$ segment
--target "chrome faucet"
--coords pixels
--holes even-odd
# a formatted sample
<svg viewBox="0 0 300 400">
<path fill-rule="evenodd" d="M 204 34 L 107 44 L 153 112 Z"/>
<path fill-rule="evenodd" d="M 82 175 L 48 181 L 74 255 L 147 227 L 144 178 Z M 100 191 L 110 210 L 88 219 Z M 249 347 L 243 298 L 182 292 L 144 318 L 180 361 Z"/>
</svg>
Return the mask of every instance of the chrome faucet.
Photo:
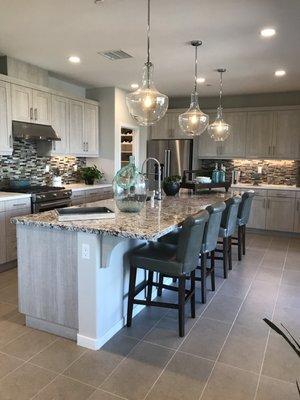
<svg viewBox="0 0 300 400">
<path fill-rule="evenodd" d="M 155 158 L 151 157 L 149 157 L 143 161 L 141 172 L 143 173 L 144 167 L 148 162 L 149 161 L 154 161 L 158 166 L 158 190 L 156 194 L 156 198 L 157 200 L 161 200 L 162 198 L 161 181 L 161 165 L 159 161 Z"/>
</svg>

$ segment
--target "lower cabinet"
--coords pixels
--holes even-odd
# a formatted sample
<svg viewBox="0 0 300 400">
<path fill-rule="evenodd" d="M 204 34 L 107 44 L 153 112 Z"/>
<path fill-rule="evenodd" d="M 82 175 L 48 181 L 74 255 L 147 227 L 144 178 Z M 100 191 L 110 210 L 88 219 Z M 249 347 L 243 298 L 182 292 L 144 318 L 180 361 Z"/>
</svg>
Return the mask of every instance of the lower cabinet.
<svg viewBox="0 0 300 400">
<path fill-rule="evenodd" d="M 289 232 L 293 232 L 294 228 L 295 198 L 283 198 L 269 197 L 267 200 L 267 206 L 266 229 L 271 230 Z"/>
<path fill-rule="evenodd" d="M 102 188 L 83 190 L 75 191 L 72 195 L 71 199 L 72 201 L 72 205 L 74 206 L 86 203 L 89 203 L 103 200 L 108 199 L 113 197 L 113 192 L 111 187 L 105 187 L 107 188 Z"/>
<path fill-rule="evenodd" d="M 251 210 L 247 227 L 251 228 L 260 229 L 266 229 L 266 209 L 267 199 L 268 198 L 264 197 L 255 196 L 253 200 Z"/>
<path fill-rule="evenodd" d="M 0 264 L 2 264 L 6 262 L 6 241 L 5 222 L 5 211 L 0 211 Z"/>
<path fill-rule="evenodd" d="M 295 209 L 294 224 L 294 232 L 296 233 L 300 233 L 300 193 L 296 199 Z"/>
</svg>

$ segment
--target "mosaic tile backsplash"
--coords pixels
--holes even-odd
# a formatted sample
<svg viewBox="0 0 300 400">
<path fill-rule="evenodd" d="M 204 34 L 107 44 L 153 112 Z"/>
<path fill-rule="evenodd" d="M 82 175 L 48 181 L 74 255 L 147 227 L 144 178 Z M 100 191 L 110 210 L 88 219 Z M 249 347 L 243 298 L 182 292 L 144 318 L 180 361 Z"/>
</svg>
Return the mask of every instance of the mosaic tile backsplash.
<svg viewBox="0 0 300 400">
<path fill-rule="evenodd" d="M 37 150 L 37 146 L 35 142 L 19 140 L 14 140 L 13 146 L 14 150 L 12 156 L 0 156 L 0 180 L 2 185 L 13 179 L 29 179 L 32 185 L 51 184 L 53 173 L 54 170 L 58 168 L 64 184 L 78 182 L 78 175 L 74 170 L 74 165 L 77 165 L 79 170 L 79 168 L 86 165 L 86 158 L 66 157 L 43 157 L 38 155 Z M 45 171 L 46 165 L 50 165 L 50 172 Z"/>
<path fill-rule="evenodd" d="M 253 183 L 253 174 L 258 172 L 258 166 L 262 167 L 261 183 L 276 184 L 295 185 L 297 178 L 297 169 L 299 172 L 299 161 L 287 160 L 254 160 L 237 159 L 233 160 L 199 160 L 199 168 L 205 172 L 209 173 L 215 168 L 215 163 L 222 164 L 226 167 L 226 179 L 231 180 L 232 171 L 235 169 L 241 171 L 240 182 L 243 183 Z"/>
</svg>

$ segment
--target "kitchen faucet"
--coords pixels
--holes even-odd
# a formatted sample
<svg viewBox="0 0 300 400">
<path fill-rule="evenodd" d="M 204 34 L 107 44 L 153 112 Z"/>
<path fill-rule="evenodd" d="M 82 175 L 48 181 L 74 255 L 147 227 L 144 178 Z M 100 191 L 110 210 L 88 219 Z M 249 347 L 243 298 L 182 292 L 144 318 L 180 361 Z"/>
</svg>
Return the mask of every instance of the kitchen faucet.
<svg viewBox="0 0 300 400">
<path fill-rule="evenodd" d="M 143 161 L 141 172 L 143 173 L 144 167 L 148 162 L 149 161 L 154 161 L 158 166 L 158 190 L 156 195 L 156 199 L 159 200 L 163 199 L 162 198 L 161 181 L 161 165 L 159 161 L 155 158 L 151 157 L 149 157 Z"/>
</svg>

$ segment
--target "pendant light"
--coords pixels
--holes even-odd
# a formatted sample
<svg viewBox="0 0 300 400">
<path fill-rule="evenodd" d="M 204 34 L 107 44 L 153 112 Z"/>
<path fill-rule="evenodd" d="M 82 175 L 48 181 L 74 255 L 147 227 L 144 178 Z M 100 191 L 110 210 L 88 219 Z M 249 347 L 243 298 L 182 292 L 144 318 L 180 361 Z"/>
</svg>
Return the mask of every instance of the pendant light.
<svg viewBox="0 0 300 400">
<path fill-rule="evenodd" d="M 142 83 L 140 88 L 126 96 L 126 102 L 129 112 L 133 119 L 137 121 L 140 126 L 149 126 L 154 124 L 160 120 L 165 114 L 168 108 L 168 97 L 165 95 L 160 93 L 155 87 L 153 81 L 153 65 L 150 60 L 150 0 L 148 0 L 147 38 L 147 61 L 144 65 Z"/>
<path fill-rule="evenodd" d="M 191 95 L 191 101 L 190 108 L 184 113 L 179 116 L 179 124 L 182 131 L 186 134 L 195 136 L 200 135 L 205 131 L 208 125 L 209 121 L 209 116 L 204 113 L 200 110 L 198 99 L 197 87 L 198 61 L 198 46 L 202 45 L 202 41 L 196 40 L 198 41 L 192 41 L 191 44 L 195 49 L 195 67 L 194 86 L 194 90 Z"/>
<path fill-rule="evenodd" d="M 208 130 L 208 132 L 212 139 L 217 142 L 222 142 L 224 141 L 230 136 L 231 132 L 231 125 L 230 125 L 224 121 L 223 116 L 222 102 L 223 86 L 223 75 L 226 71 L 226 69 L 222 69 L 220 68 L 216 70 L 218 71 L 220 75 L 219 101 L 219 106 L 217 109 L 217 115 L 216 119 L 213 123 L 209 125 Z"/>
</svg>

